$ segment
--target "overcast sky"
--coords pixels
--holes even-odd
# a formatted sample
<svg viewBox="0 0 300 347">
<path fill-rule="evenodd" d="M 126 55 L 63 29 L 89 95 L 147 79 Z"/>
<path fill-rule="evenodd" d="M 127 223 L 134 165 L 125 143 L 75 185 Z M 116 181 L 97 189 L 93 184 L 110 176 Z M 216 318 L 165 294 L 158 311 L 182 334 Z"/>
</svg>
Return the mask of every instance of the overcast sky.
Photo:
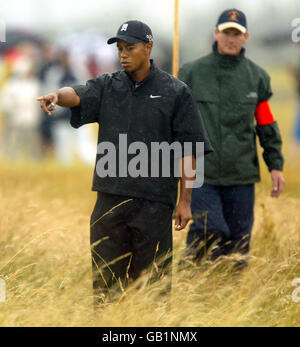
<svg viewBox="0 0 300 347">
<path fill-rule="evenodd" d="M 172 27 L 173 19 L 173 8 L 174 0 L 86 0 L 82 1 L 66 0 L 10 0 L 8 1 L 1 1 L 0 12 L 1 19 L 5 21 L 7 25 L 22 26 L 30 28 L 46 29 L 54 26 L 58 29 L 67 25 L 74 25 L 90 20 L 94 22 L 98 19 L 100 24 L 114 23 L 116 19 L 118 23 L 123 16 L 124 20 L 131 18 L 139 18 L 161 28 L 161 30 L 166 31 Z M 278 13 L 289 15 L 296 15 L 299 8 L 299 0 L 209 0 L 180 0 L 181 18 L 183 22 L 192 15 L 196 16 L 199 15 L 199 19 L 205 17 L 211 18 L 214 23 L 221 9 L 236 6 L 247 12 L 248 16 L 252 18 L 260 17 L 262 12 L 271 8 L 277 10 Z"/>
<path fill-rule="evenodd" d="M 2 0 L 0 8 L 0 20 L 5 22 L 7 27 L 20 27 L 34 30 L 40 33 L 55 37 L 63 33 L 85 28 L 94 28 L 102 32 L 107 36 L 114 35 L 122 22 L 132 19 L 138 19 L 148 24 L 152 29 L 155 43 L 172 43 L 174 14 L 174 0 L 85 0 L 81 1 L 69 0 Z M 212 32 L 218 16 L 222 10 L 230 8 L 237 7 L 247 14 L 250 36 L 248 44 L 255 55 L 255 48 L 252 50 L 252 45 L 259 45 L 258 41 L 262 36 L 275 35 L 285 32 L 292 32 L 293 28 L 290 24 L 294 18 L 300 18 L 300 0 L 180 0 L 180 44 L 184 51 L 182 55 L 183 59 L 189 59 L 203 53 L 208 46 L 212 36 Z M 269 59 L 263 50 L 259 46 L 257 51 Z M 289 55 L 289 52 L 281 52 L 279 47 L 278 53 Z"/>
</svg>

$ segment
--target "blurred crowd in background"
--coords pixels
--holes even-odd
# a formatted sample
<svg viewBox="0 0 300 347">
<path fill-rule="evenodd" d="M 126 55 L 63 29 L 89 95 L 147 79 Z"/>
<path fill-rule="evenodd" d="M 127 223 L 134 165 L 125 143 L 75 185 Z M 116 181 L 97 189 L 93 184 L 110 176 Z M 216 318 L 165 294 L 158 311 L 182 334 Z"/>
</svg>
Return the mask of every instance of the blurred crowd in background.
<svg viewBox="0 0 300 347">
<path fill-rule="evenodd" d="M 296 90 L 298 102 L 294 123 L 293 136 L 294 142 L 297 147 L 300 147 L 300 51 L 299 53 L 299 61 L 298 65 L 290 65 L 290 72 L 294 79 Z M 300 43 L 298 43 L 299 45 L 300 47 Z"/>
<path fill-rule="evenodd" d="M 92 30 L 75 31 L 61 36 L 56 40 L 45 39 L 29 31 L 15 30 L 7 30 L 6 37 L 6 42 L 0 42 L 0 159 L 8 159 L 14 161 L 25 158 L 37 161 L 49 158 L 53 158 L 64 165 L 68 165 L 79 159 L 80 161 L 90 165 L 94 164 L 96 152 L 96 142 L 95 133 L 92 126 L 86 126 L 75 130 L 69 125 L 70 110 L 58 106 L 52 117 L 47 116 L 40 108 L 36 98 L 64 86 L 83 84 L 88 80 L 102 73 L 115 71 L 120 68 L 116 48 L 106 44 L 106 36 Z M 162 42 L 160 47 L 155 46 L 154 59 L 159 67 L 170 73 L 172 68 L 172 46 L 167 42 Z M 290 66 L 289 70 L 294 79 L 298 94 L 299 107 L 295 116 L 294 137 L 295 142 L 300 146 L 300 63 Z"/>
<path fill-rule="evenodd" d="M 56 41 L 49 41 L 28 32 L 13 30 L 7 32 L 5 43 L 0 42 L 0 111 L 1 133 L 0 158 L 13 160 L 30 159 L 37 161 L 47 158 L 57 158 L 61 164 L 68 165 L 79 159 L 80 161 L 93 166 L 96 153 L 96 144 L 95 133 L 90 125 L 75 130 L 69 124 L 70 110 L 58 106 L 51 117 L 47 116 L 41 109 L 35 98 L 65 86 L 84 84 L 89 79 L 93 78 L 102 73 L 115 71 L 120 68 L 116 48 L 107 45 L 105 37 L 98 33 L 86 30 L 62 36 Z M 171 65 L 171 54 L 166 54 L 159 57 L 159 65 L 163 68 L 170 71 Z"/>
</svg>

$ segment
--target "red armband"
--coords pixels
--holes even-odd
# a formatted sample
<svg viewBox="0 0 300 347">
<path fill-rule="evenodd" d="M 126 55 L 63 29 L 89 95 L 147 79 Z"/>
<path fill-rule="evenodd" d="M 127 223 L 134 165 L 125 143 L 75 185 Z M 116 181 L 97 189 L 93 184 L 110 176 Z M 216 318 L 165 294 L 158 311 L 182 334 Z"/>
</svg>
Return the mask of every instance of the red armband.
<svg viewBox="0 0 300 347">
<path fill-rule="evenodd" d="M 268 101 L 264 101 L 264 102 L 259 103 L 255 111 L 255 115 L 257 123 L 257 125 L 266 125 L 274 122 L 275 120 L 271 111 L 271 109 Z"/>
</svg>

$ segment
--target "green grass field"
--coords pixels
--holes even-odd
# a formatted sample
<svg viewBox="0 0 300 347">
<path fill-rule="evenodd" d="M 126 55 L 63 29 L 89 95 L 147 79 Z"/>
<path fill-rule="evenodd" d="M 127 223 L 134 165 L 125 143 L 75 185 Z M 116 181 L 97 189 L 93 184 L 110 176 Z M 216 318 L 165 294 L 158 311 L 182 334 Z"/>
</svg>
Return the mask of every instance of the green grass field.
<svg viewBox="0 0 300 347">
<path fill-rule="evenodd" d="M 294 302 L 292 295 L 297 287 L 292 285 L 293 280 L 300 277 L 300 157 L 293 145 L 290 137 L 296 104 L 290 77 L 282 70 L 270 71 L 275 95 L 271 104 L 282 131 L 286 161 L 285 172 L 286 184 L 285 191 L 279 199 L 270 198 L 271 184 L 267 170 L 262 162 L 262 182 L 256 186 L 255 222 L 251 246 L 249 266 L 237 274 L 233 268 L 235 256 L 224 258 L 212 264 L 208 262 L 199 266 L 193 265 L 184 270 L 178 271 L 177 263 L 185 245 L 186 231 L 174 231 L 174 250 L 173 287 L 169 303 L 158 297 L 159 283 L 147 287 L 145 276 L 125 291 L 119 302 L 105 306 L 98 314 L 94 314 L 92 303 L 91 264 L 89 244 L 89 218 L 97 195 L 90 191 L 93 169 L 77 165 L 66 169 L 51 161 L 46 161 L 41 164 L 27 163 L 12 164 L 7 162 L 0 163 L 0 278 L 6 281 L 6 301 L 0 304 L 0 326 L 159 326 L 191 327 L 206 326 L 300 326 L 300 302 Z"/>
</svg>

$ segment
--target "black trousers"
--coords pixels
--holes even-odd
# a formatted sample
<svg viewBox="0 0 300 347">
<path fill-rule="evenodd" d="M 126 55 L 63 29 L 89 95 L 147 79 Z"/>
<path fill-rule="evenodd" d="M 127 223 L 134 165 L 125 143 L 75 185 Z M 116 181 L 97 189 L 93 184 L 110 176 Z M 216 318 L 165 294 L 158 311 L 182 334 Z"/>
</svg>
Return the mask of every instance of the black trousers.
<svg viewBox="0 0 300 347">
<path fill-rule="evenodd" d="M 147 269 L 155 263 L 151 270 L 152 280 L 156 280 L 166 274 L 170 268 L 170 264 L 172 260 L 172 207 L 166 204 L 142 199 L 114 195 L 98 192 L 97 200 L 91 218 L 90 239 L 92 256 L 93 282 L 95 301 L 100 303 L 113 296 L 132 281 L 138 278 L 143 270 Z"/>
</svg>

